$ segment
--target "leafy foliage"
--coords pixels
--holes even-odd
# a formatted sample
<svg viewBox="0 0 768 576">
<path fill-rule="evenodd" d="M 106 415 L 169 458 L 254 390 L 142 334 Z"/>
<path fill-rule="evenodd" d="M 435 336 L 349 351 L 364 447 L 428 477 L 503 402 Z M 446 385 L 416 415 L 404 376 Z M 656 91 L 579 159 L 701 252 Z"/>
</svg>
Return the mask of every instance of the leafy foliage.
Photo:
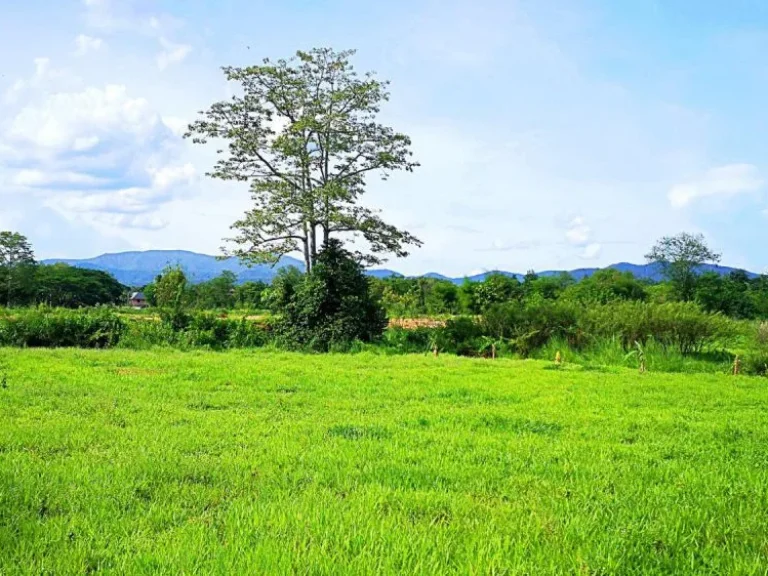
<svg viewBox="0 0 768 576">
<path fill-rule="evenodd" d="M 278 328 L 284 343 L 290 345 L 307 346 L 316 350 L 326 351 L 333 347 L 349 345 L 354 340 L 369 342 L 379 338 L 388 324 L 384 309 L 371 292 L 368 278 L 364 274 L 362 267 L 337 239 L 330 239 L 319 253 L 316 266 L 295 289 L 294 293 L 283 301 L 282 316 Z"/>
<path fill-rule="evenodd" d="M 238 233 L 232 253 L 246 261 L 276 263 L 280 256 L 295 251 L 303 252 L 307 272 L 316 264 L 319 247 L 333 237 L 354 233 L 366 240 L 371 250 L 358 256 L 368 263 L 382 262 L 381 254 L 407 255 L 406 246 L 421 244 L 414 236 L 383 221 L 376 212 L 358 204 L 365 191 L 366 175 L 377 173 L 385 178 L 395 170 L 412 171 L 418 164 L 411 159 L 410 138 L 377 122 L 381 103 L 388 100 L 387 83 L 377 80 L 371 72 L 359 78 L 349 61 L 354 51 L 336 52 L 328 47 L 295 54 L 295 58 L 245 67 L 224 67 L 227 81 L 241 85 L 242 93 L 229 100 L 215 103 L 189 129 L 187 136 L 202 144 L 210 140 L 224 140 L 227 144 L 209 177 L 249 182 L 254 206 L 233 227 Z"/>
<path fill-rule="evenodd" d="M 0 264 L 4 277 L 5 297 L 6 304 L 9 308 L 13 301 L 13 295 L 21 280 L 20 277 L 29 276 L 35 264 L 34 255 L 32 248 L 26 237 L 16 232 L 2 231 L 0 235 Z"/>
<path fill-rule="evenodd" d="M 680 299 L 684 301 L 689 301 L 693 299 L 696 281 L 696 272 L 698 267 L 705 263 L 716 263 L 720 261 L 721 256 L 709 248 L 703 235 L 695 235 L 684 232 L 675 236 L 662 237 L 645 257 L 649 262 L 660 264 L 675 288 Z"/>
<path fill-rule="evenodd" d="M 187 327 L 189 320 L 187 312 L 188 305 L 187 280 L 183 271 L 178 267 L 168 267 L 156 281 L 153 292 L 153 298 L 160 309 L 161 319 L 175 330 L 181 330 Z"/>
<path fill-rule="evenodd" d="M 22 309 L 0 315 L 0 346 L 33 347 L 56 347 L 103 348 L 112 347 L 118 344 L 126 328 L 125 324 L 114 312 L 107 309 L 75 310 L 66 310 L 41 307 L 32 309 Z"/>
<path fill-rule="evenodd" d="M 128 290 L 110 275 L 101 271 L 77 268 L 63 264 L 55 264 L 47 266 L 37 266 L 35 270 L 34 285 L 34 302 L 56 307 L 76 308 L 109 304 L 123 304 Z"/>
</svg>

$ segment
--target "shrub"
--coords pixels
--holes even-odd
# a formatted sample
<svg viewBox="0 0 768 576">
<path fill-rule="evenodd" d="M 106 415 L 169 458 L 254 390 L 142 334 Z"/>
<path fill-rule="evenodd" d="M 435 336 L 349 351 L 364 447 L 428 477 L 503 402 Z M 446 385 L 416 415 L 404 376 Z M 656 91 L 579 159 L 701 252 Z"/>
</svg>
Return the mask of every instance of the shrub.
<svg viewBox="0 0 768 576">
<path fill-rule="evenodd" d="M 744 374 L 760 376 L 768 376 L 768 352 L 754 352 L 746 355 L 741 361 L 742 371 Z"/>
<path fill-rule="evenodd" d="M 121 341 L 121 346 L 127 348 L 147 348 L 157 346 L 177 346 L 183 348 L 205 347 L 216 350 L 240 348 L 263 347 L 272 340 L 271 324 L 261 322 L 254 322 L 244 318 L 237 319 L 223 318 L 216 314 L 206 313 L 198 313 L 189 316 L 187 327 L 176 331 L 169 323 L 143 320 L 129 321 L 126 332 Z"/>
<path fill-rule="evenodd" d="M 443 329 L 435 328 L 419 327 L 412 329 L 407 329 L 399 327 L 390 327 L 384 334 L 382 343 L 387 348 L 400 353 L 421 353 L 430 349 L 430 345 L 435 339 L 435 335 Z"/>
<path fill-rule="evenodd" d="M 705 348 L 718 344 L 723 344 L 735 335 L 736 329 L 734 322 L 720 314 L 710 314 L 703 311 L 696 304 L 688 302 L 671 302 L 659 304 L 636 302 L 623 302 L 585 309 L 581 316 L 580 325 L 584 332 L 594 338 L 619 338 L 625 350 L 629 351 L 636 341 L 644 346 L 652 339 L 666 347 L 674 347 L 684 356 L 702 352 Z"/>
<path fill-rule="evenodd" d="M 554 337 L 566 340 L 572 346 L 579 346 L 583 339 L 578 323 L 579 317 L 577 306 L 563 302 L 546 301 L 542 299 L 537 299 L 527 303 L 510 303 L 491 307 L 482 318 L 480 324 L 483 336 L 508 341 L 511 349 L 523 356 L 527 356 L 533 351 L 543 346 Z"/>
<path fill-rule="evenodd" d="M 294 293 L 280 311 L 282 315 L 277 327 L 281 344 L 287 347 L 299 347 L 322 351 L 345 346 L 354 341 L 369 342 L 380 338 L 387 325 L 386 314 L 379 301 L 374 298 L 371 292 L 369 280 L 365 275 L 362 267 L 342 246 L 338 240 L 330 239 L 319 254 L 314 268 L 296 288 Z"/>
<path fill-rule="evenodd" d="M 40 307 L 42 308 L 16 310 L 11 314 L 6 314 L 0 317 L 0 345 L 24 347 L 64 347 L 103 348 L 115 346 L 119 341 L 125 331 L 125 323 L 109 309 L 69 310 Z"/>
<path fill-rule="evenodd" d="M 126 323 L 126 328 L 125 333 L 120 341 L 120 347 L 134 349 L 144 349 L 159 346 L 174 346 L 178 344 L 179 332 L 175 331 L 169 323 L 138 319 L 132 319 Z"/>
<path fill-rule="evenodd" d="M 768 349 L 768 322 L 761 322 L 757 328 L 756 337 L 756 341 L 759 346 L 764 349 Z"/>
<path fill-rule="evenodd" d="M 483 334 L 483 330 L 480 324 L 471 318 L 465 317 L 459 317 L 459 318 L 448 320 L 445 326 L 437 331 L 436 335 L 436 339 L 439 344 L 439 348 L 447 352 L 465 356 L 475 356 L 482 347 L 481 341 Z"/>
</svg>

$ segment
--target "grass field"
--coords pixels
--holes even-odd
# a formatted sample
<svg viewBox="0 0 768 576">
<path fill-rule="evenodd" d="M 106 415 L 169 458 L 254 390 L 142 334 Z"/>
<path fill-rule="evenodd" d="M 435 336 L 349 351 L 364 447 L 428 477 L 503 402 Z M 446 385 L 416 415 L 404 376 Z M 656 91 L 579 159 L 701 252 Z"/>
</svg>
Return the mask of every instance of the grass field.
<svg viewBox="0 0 768 576">
<path fill-rule="evenodd" d="M 453 357 L 352 355 L 312 356 L 267 352 L 22 351 L 0 349 L 0 574 L 274 574 L 768 574 L 768 386 L 763 379 L 706 375 L 641 375 L 632 370 L 558 369 L 543 361 L 471 360 Z"/>
</svg>

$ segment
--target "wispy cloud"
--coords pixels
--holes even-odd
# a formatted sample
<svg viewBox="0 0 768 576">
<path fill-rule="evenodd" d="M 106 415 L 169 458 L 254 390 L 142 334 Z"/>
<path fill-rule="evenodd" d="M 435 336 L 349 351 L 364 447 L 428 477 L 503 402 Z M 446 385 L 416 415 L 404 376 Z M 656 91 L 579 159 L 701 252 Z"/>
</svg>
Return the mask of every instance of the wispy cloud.
<svg viewBox="0 0 768 576">
<path fill-rule="evenodd" d="M 157 55 L 156 59 L 157 65 L 160 70 L 164 70 L 170 66 L 181 62 L 187 57 L 192 50 L 191 45 L 173 43 L 162 37 L 159 40 L 163 50 Z"/>
<path fill-rule="evenodd" d="M 583 246 L 588 243 L 592 235 L 592 231 L 591 227 L 587 225 L 583 217 L 575 217 L 570 223 L 565 233 L 565 237 L 570 244 L 574 246 Z"/>
<path fill-rule="evenodd" d="M 540 248 L 546 244 L 544 242 L 537 240 L 529 240 L 512 242 L 508 242 L 498 239 L 493 241 L 490 246 L 476 249 L 479 252 L 507 252 L 519 250 L 531 250 Z"/>
<path fill-rule="evenodd" d="M 76 37 L 75 42 L 76 49 L 75 53 L 79 56 L 83 56 L 91 52 L 95 52 L 101 49 L 104 43 L 102 39 L 81 34 Z"/>
<path fill-rule="evenodd" d="M 597 259 L 601 255 L 602 247 L 599 243 L 591 243 L 584 247 L 583 251 L 580 253 L 579 257 L 585 260 L 593 260 Z"/>
<path fill-rule="evenodd" d="M 744 193 L 759 191 L 765 183 L 758 168 L 751 164 L 731 164 L 710 169 L 698 179 L 672 187 L 669 192 L 668 197 L 671 205 L 675 208 L 683 208 L 701 199 L 712 197 L 728 197 Z"/>
</svg>

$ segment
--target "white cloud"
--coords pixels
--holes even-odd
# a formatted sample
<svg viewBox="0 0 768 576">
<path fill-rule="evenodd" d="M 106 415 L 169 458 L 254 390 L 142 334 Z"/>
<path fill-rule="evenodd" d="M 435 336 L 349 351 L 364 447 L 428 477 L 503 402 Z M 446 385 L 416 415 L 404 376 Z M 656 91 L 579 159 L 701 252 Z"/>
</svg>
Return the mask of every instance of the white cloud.
<svg viewBox="0 0 768 576">
<path fill-rule="evenodd" d="M 99 137 L 95 136 L 85 136 L 83 137 L 78 137 L 74 139 L 73 148 L 74 150 L 79 152 L 88 150 L 94 148 L 100 141 Z"/>
<path fill-rule="evenodd" d="M 164 70 L 170 66 L 170 65 L 182 62 L 188 55 L 192 49 L 191 45 L 181 44 L 175 44 L 162 37 L 159 40 L 163 50 L 158 54 L 156 59 L 157 65 L 160 70 Z"/>
<path fill-rule="evenodd" d="M 587 225 L 583 217 L 575 217 L 570 223 L 565 235 L 568 242 L 575 246 L 582 246 L 588 243 L 592 233 L 591 227 Z"/>
<path fill-rule="evenodd" d="M 50 59 L 46 57 L 39 57 L 34 59 L 35 69 L 35 75 L 38 79 L 44 77 L 50 68 Z"/>
<path fill-rule="evenodd" d="M 180 137 L 186 132 L 189 124 L 189 122 L 183 118 L 176 117 L 172 116 L 163 116 L 162 121 L 174 134 Z"/>
<path fill-rule="evenodd" d="M 161 217 L 149 215 L 108 214 L 101 213 L 93 216 L 93 221 L 97 223 L 116 228 L 130 228 L 146 230 L 159 230 L 168 226 L 169 222 Z"/>
<path fill-rule="evenodd" d="M 142 0 L 83 0 L 84 10 L 83 15 L 88 26 L 106 33 L 119 32 L 125 32 L 142 35 L 148 37 L 156 37 L 166 29 L 176 28 L 179 21 L 165 14 L 149 15 L 146 10 L 153 4 Z"/>
<path fill-rule="evenodd" d="M 140 214 L 150 212 L 160 203 L 169 199 L 168 195 L 160 191 L 149 188 L 133 187 L 109 192 L 93 193 L 76 192 L 68 194 L 61 194 L 50 197 L 47 205 L 62 212 L 91 213 Z"/>
<path fill-rule="evenodd" d="M 50 95 L 41 105 L 30 104 L 21 110 L 12 121 L 8 134 L 10 140 L 31 145 L 44 150 L 83 150 L 94 146 L 99 140 L 99 135 L 129 134 L 135 137 L 148 137 L 159 123 L 159 116 L 152 112 L 147 101 L 142 98 L 130 98 L 124 85 L 108 85 L 103 89 L 90 87 L 79 93 L 62 93 Z"/>
<path fill-rule="evenodd" d="M 103 39 L 92 37 L 84 34 L 80 34 L 75 38 L 76 54 L 81 56 L 93 52 L 98 51 L 103 45 Z"/>
<path fill-rule="evenodd" d="M 161 190 L 165 190 L 181 184 L 191 184 L 195 180 L 196 172 L 194 167 L 191 163 L 187 163 L 181 166 L 168 166 L 158 169 L 150 169 L 149 172 L 151 174 L 153 187 Z"/>
<path fill-rule="evenodd" d="M 17 79 L 6 91 L 4 96 L 4 100 L 6 104 L 13 104 L 17 102 L 26 86 L 26 82 L 22 79 Z"/>
<path fill-rule="evenodd" d="M 728 197 L 747 192 L 753 192 L 759 190 L 763 187 L 764 182 L 759 170 L 756 166 L 749 164 L 731 164 L 711 169 L 697 180 L 673 186 L 668 193 L 669 201 L 674 208 L 683 208 L 700 199 L 710 197 Z"/>
<path fill-rule="evenodd" d="M 108 29 L 116 27 L 120 22 L 113 12 L 113 7 L 110 0 L 82 0 L 85 7 L 85 17 L 87 22 L 91 27 L 103 29 Z"/>
<path fill-rule="evenodd" d="M 581 252 L 580 257 L 585 260 L 593 260 L 598 259 L 600 255 L 602 250 L 602 246 L 597 243 L 593 243 L 584 247 L 583 251 Z"/>
<path fill-rule="evenodd" d="M 185 159 L 180 141 L 146 99 L 132 96 L 124 85 L 91 86 L 58 93 L 50 84 L 49 60 L 38 59 L 34 76 L 24 87 L 30 90 L 29 102 L 10 115 L 6 132 L 0 135 L 0 148 L 6 161 L 6 167 L 0 166 L 0 178 L 19 195 L 23 193 L 67 220 L 93 227 L 102 234 L 119 237 L 122 229 L 162 230 L 170 221 L 158 213 L 163 206 L 188 191 L 197 182 L 194 164 Z"/>
<path fill-rule="evenodd" d="M 54 79 L 60 79 L 67 76 L 62 70 L 52 70 L 50 58 L 46 57 L 37 57 L 32 60 L 34 67 L 34 72 L 31 77 L 25 79 L 21 78 L 17 79 L 6 91 L 4 95 L 4 103 L 8 105 L 13 105 L 19 102 L 23 94 L 29 93 Z"/>
<path fill-rule="evenodd" d="M 12 179 L 12 184 L 16 186 L 32 188 L 39 187 L 69 185 L 92 186 L 104 185 L 107 181 L 88 174 L 73 172 L 47 172 L 36 169 L 23 169 L 14 175 Z"/>
</svg>

